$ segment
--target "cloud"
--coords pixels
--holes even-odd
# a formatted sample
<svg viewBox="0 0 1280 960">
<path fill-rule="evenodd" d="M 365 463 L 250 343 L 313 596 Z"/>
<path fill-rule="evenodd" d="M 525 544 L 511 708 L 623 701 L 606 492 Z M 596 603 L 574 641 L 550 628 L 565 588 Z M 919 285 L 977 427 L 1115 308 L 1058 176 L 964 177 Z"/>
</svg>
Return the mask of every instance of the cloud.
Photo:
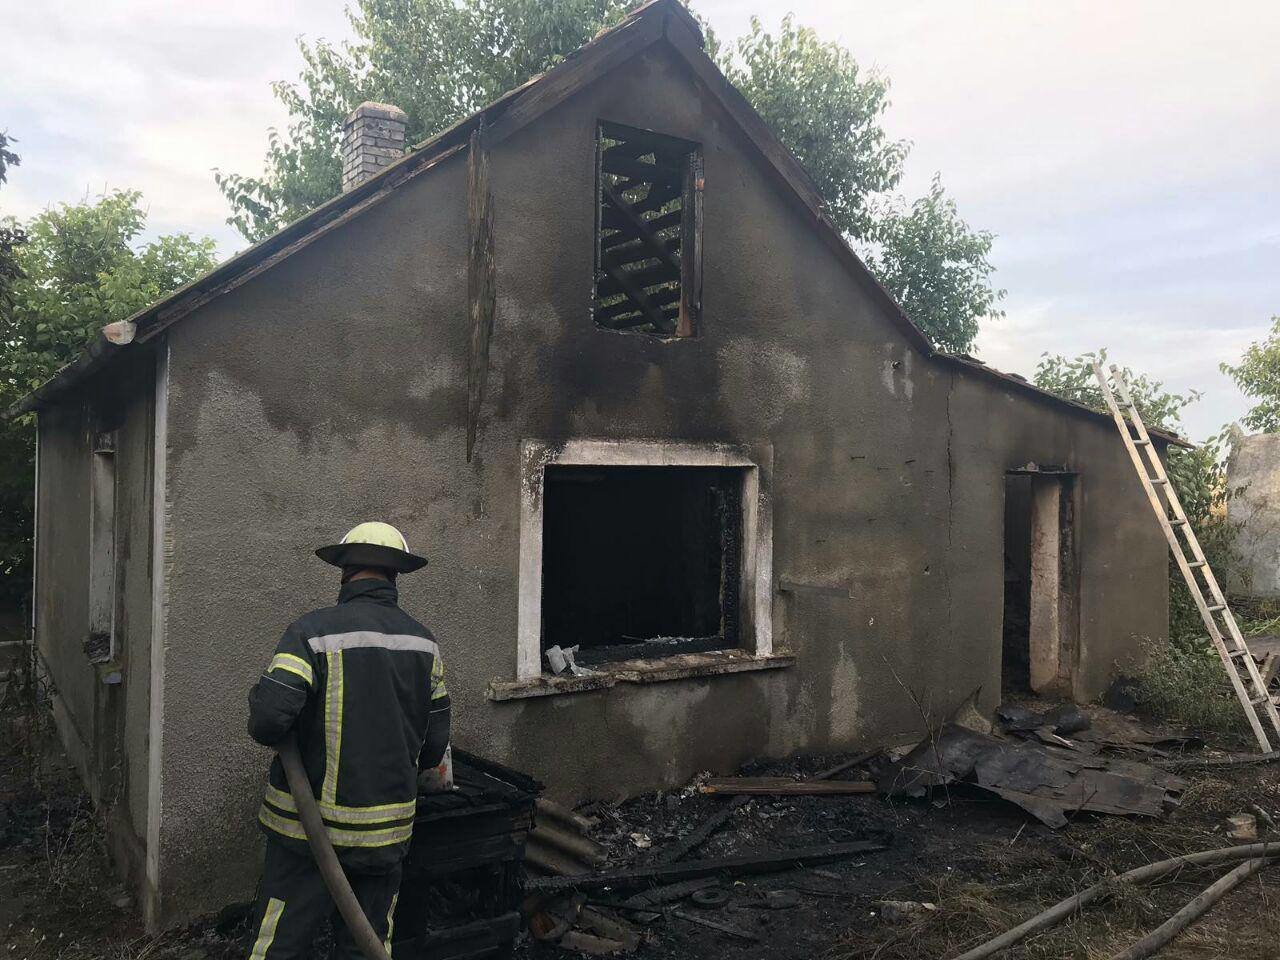
<svg viewBox="0 0 1280 960">
<path fill-rule="evenodd" d="M 1187 419 L 1192 435 L 1204 435 L 1244 410 L 1247 404 L 1216 366 L 1232 359 L 1280 313 L 1280 193 L 1273 182 L 1280 163 L 1279 5 L 1266 0 L 1230 0 L 1210 8 L 1190 0 L 1058 0 L 1047 4 L 1016 0 L 901 0 L 893 4 L 826 0 L 694 0 L 724 40 L 744 33 L 751 11 L 773 28 L 785 12 L 849 47 L 864 68 L 881 70 L 892 82 L 888 131 L 913 143 L 904 190 L 917 196 L 936 170 L 972 225 L 996 232 L 997 281 L 1009 290 L 1006 319 L 988 324 L 978 341 L 982 356 L 998 366 L 1029 374 L 1042 351 L 1074 353 L 1107 344 L 1113 355 L 1180 388 L 1199 387 L 1207 396 Z M 0 194 L 0 210 L 21 216 L 110 187 L 138 187 L 149 204 L 152 232 L 186 230 L 213 235 L 226 255 L 245 244 L 224 222 L 228 209 L 212 180 L 211 169 L 252 173 L 260 170 L 267 127 L 287 120 L 268 89 L 271 81 L 298 76 L 297 34 L 340 40 L 350 35 L 340 0 L 224 0 L 218 4 L 145 0 L 66 0 L 56 4 L 9 4 L 0 48 L 7 70 L 0 96 L 0 127 L 19 137 L 23 164 Z"/>
<path fill-rule="evenodd" d="M 140 188 L 150 208 L 149 233 L 189 230 L 215 236 L 224 255 L 246 244 L 224 222 L 228 207 L 213 181 L 212 168 L 256 173 L 261 167 L 267 129 L 288 119 L 270 93 L 270 81 L 295 78 L 301 65 L 294 38 L 301 33 L 341 39 L 349 33 L 339 4 L 327 3 L 258 3 L 235 0 L 213 4 L 180 4 L 126 0 L 95 4 L 79 0 L 60 4 L 15 6 L 7 12 L 0 50 L 6 64 L 6 85 L 0 96 L 0 124 L 18 139 L 22 163 L 0 196 L 4 212 L 27 217 L 53 203 L 73 200 L 111 188 Z"/>
</svg>

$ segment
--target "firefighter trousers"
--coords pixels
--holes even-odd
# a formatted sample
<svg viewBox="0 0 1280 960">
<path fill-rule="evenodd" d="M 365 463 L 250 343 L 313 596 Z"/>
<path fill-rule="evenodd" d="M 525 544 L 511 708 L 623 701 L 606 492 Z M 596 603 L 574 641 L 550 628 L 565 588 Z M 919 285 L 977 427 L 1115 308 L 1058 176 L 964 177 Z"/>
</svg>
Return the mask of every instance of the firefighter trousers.
<svg viewBox="0 0 1280 960">
<path fill-rule="evenodd" d="M 250 960 L 302 960 L 308 958 L 323 920 L 332 915 L 335 945 L 334 956 L 340 960 L 362 960 L 362 954 L 345 923 L 338 914 L 316 863 L 309 855 L 299 855 L 268 839 L 260 899 L 257 907 Z M 401 876 L 401 867 L 397 865 L 390 872 L 374 874 L 347 873 L 347 877 L 367 919 L 390 954 L 393 917 Z"/>
</svg>

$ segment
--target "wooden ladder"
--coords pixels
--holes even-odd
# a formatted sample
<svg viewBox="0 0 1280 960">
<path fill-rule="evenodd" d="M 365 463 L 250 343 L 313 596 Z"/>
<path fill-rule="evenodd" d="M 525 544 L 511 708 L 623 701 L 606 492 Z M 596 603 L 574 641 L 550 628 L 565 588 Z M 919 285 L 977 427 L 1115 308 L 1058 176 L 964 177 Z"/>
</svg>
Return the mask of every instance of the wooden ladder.
<svg viewBox="0 0 1280 960">
<path fill-rule="evenodd" d="M 1271 752 L 1273 736 L 1280 745 L 1280 716 L 1198 540 L 1134 403 L 1124 374 L 1115 364 L 1110 366 L 1114 390 L 1098 360 L 1092 366 L 1106 402 L 1174 556 L 1262 751 Z M 1263 709 L 1267 724 L 1259 716 L 1258 707 Z"/>
</svg>

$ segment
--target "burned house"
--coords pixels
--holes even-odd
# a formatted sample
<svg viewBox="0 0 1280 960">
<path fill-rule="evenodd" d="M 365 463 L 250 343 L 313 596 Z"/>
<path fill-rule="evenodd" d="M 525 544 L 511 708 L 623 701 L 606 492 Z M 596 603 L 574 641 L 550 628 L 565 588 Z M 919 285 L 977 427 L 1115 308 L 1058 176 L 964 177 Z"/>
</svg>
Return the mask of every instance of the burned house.
<svg viewBox="0 0 1280 960">
<path fill-rule="evenodd" d="M 247 895 L 258 869 L 255 818 L 267 756 L 245 734 L 245 697 L 287 622 L 336 594 L 334 572 L 310 553 L 362 519 L 392 521 L 432 564 L 401 582 L 403 604 L 439 635 L 448 669 L 459 745 L 537 775 L 560 800 L 615 796 L 683 782 L 699 770 L 730 772 L 746 758 L 838 750 L 906 736 L 974 691 L 991 706 L 1006 683 L 1094 698 L 1148 638 L 1167 633 L 1166 547 L 1110 419 L 969 359 L 937 353 L 831 226 L 808 176 L 706 55 L 697 25 L 674 0 L 655 0 L 551 70 L 401 157 L 403 115 L 373 104 L 352 115 L 344 194 L 120 325 L 24 403 L 39 416 L 35 631 L 63 735 L 109 819 L 117 857 L 160 925 Z M 544 652 L 576 646 L 579 671 L 552 674 Z"/>
</svg>

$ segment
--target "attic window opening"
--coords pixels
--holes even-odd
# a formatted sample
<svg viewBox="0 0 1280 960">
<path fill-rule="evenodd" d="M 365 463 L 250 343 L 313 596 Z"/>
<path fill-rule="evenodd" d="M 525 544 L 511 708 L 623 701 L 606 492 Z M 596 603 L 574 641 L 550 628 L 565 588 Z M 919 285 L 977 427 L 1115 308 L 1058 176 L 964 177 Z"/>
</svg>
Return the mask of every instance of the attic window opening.
<svg viewBox="0 0 1280 960">
<path fill-rule="evenodd" d="M 683 139 L 603 121 L 599 122 L 597 140 L 597 190 L 593 314 L 595 325 L 611 330 L 641 333 L 666 338 L 688 338 L 696 334 L 701 307 L 702 156 L 699 144 Z"/>
<path fill-rule="evenodd" d="M 742 470 L 710 467 L 601 467 L 567 466 L 546 469 L 542 566 L 542 648 L 578 646 L 577 662 L 585 665 L 619 660 L 648 659 L 738 646 L 742 540 Z"/>
</svg>

